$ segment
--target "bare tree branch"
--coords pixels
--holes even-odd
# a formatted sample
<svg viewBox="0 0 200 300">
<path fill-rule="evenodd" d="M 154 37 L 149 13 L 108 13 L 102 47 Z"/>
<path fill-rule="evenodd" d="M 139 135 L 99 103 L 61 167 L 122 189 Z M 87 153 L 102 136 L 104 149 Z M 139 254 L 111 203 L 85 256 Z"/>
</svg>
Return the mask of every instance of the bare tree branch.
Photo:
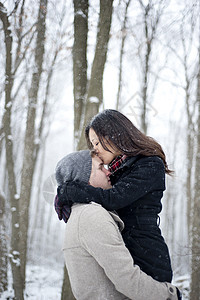
<svg viewBox="0 0 200 300">
<path fill-rule="evenodd" d="M 16 53 L 16 61 L 15 68 L 13 72 L 13 75 L 14 77 L 19 67 L 24 60 L 27 52 L 32 41 L 36 32 L 36 29 L 32 34 L 32 35 L 27 45 L 26 45 L 25 49 L 21 58 L 20 59 L 19 53 Z M 34 24 L 31 28 L 32 28 L 36 25 Z M 31 29 L 30 30 L 31 32 Z M 27 33 L 28 35 L 28 32 Z"/>
<path fill-rule="evenodd" d="M 131 0 L 128 0 L 126 4 L 125 10 L 124 19 L 121 31 L 122 35 L 121 43 L 120 56 L 119 74 L 118 85 L 117 97 L 116 108 L 118 111 L 120 104 L 121 91 L 122 83 L 122 73 L 123 59 L 124 51 L 125 41 L 127 34 L 127 18 L 128 8 L 130 4 Z"/>
<path fill-rule="evenodd" d="M 13 10 L 12 11 L 9 15 L 9 17 L 16 12 L 18 7 L 21 0 L 17 0 L 16 2 L 15 0 L 15 5 Z"/>
</svg>

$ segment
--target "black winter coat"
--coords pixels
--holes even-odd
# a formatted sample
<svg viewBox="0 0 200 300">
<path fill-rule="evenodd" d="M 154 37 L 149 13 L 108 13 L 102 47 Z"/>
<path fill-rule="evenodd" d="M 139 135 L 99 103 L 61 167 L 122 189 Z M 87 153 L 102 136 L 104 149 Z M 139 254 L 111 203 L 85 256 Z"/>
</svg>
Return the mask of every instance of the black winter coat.
<svg viewBox="0 0 200 300">
<path fill-rule="evenodd" d="M 163 162 L 159 157 L 155 156 L 148 157 L 140 156 L 126 158 L 118 170 L 111 177 L 112 189 L 104 190 L 100 188 L 96 188 L 79 182 L 67 182 L 60 190 L 59 198 L 66 204 L 77 202 L 82 203 L 86 203 L 93 201 L 98 203 L 108 210 L 116 210 L 120 217 L 124 221 L 125 228 L 122 233 L 124 241 L 134 260 L 134 263 L 140 266 L 141 270 L 155 279 L 162 282 L 164 281 L 171 282 L 172 278 L 172 272 L 170 258 L 168 248 L 163 238 L 158 223 L 158 215 L 162 208 L 161 200 L 165 186 L 165 170 Z"/>
</svg>

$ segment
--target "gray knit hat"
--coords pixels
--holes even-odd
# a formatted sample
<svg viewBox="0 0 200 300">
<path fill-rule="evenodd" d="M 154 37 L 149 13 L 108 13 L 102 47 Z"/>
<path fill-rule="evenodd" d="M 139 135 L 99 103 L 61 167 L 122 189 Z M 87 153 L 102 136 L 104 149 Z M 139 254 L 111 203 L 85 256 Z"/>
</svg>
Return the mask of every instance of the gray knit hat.
<svg viewBox="0 0 200 300">
<path fill-rule="evenodd" d="M 73 152 L 66 156 L 58 162 L 56 169 L 56 178 L 58 185 L 62 185 L 65 181 L 70 180 L 77 180 L 88 183 L 90 177 L 92 165 L 92 159 L 89 150 L 83 150 L 81 151 Z"/>
</svg>

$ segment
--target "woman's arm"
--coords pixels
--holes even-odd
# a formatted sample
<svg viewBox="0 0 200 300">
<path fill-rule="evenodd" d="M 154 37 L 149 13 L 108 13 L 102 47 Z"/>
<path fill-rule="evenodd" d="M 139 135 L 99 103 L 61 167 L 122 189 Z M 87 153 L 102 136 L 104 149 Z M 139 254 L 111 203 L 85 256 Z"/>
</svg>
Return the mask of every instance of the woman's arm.
<svg viewBox="0 0 200 300">
<path fill-rule="evenodd" d="M 108 210 L 117 210 L 125 207 L 129 205 L 150 192 L 157 190 L 165 191 L 165 171 L 162 162 L 157 161 L 153 161 L 149 158 L 145 158 L 133 167 L 128 175 L 121 178 L 119 180 L 112 188 L 108 190 L 104 190 L 100 188 L 95 188 L 89 185 L 80 182 L 68 181 L 63 185 L 58 188 L 58 195 L 61 205 L 76 203 L 88 203 L 92 201 L 100 204 Z"/>
</svg>

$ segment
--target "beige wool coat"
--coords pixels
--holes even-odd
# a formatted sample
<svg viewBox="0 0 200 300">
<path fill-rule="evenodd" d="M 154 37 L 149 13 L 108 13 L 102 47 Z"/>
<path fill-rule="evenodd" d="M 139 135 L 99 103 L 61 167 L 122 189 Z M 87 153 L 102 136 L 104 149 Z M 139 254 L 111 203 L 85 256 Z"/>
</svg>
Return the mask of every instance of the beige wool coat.
<svg viewBox="0 0 200 300">
<path fill-rule="evenodd" d="M 162 283 L 155 280 L 141 271 L 139 267 L 135 265 L 131 256 L 123 241 L 120 231 L 123 229 L 123 223 L 116 213 L 106 211 L 103 207 L 95 203 L 88 204 L 73 204 L 72 211 L 70 217 L 66 225 L 63 249 L 66 265 L 68 272 L 73 293 L 77 300 L 123 300 L 127 299 L 142 300 L 177 300 L 176 289 L 171 283 Z"/>
</svg>

